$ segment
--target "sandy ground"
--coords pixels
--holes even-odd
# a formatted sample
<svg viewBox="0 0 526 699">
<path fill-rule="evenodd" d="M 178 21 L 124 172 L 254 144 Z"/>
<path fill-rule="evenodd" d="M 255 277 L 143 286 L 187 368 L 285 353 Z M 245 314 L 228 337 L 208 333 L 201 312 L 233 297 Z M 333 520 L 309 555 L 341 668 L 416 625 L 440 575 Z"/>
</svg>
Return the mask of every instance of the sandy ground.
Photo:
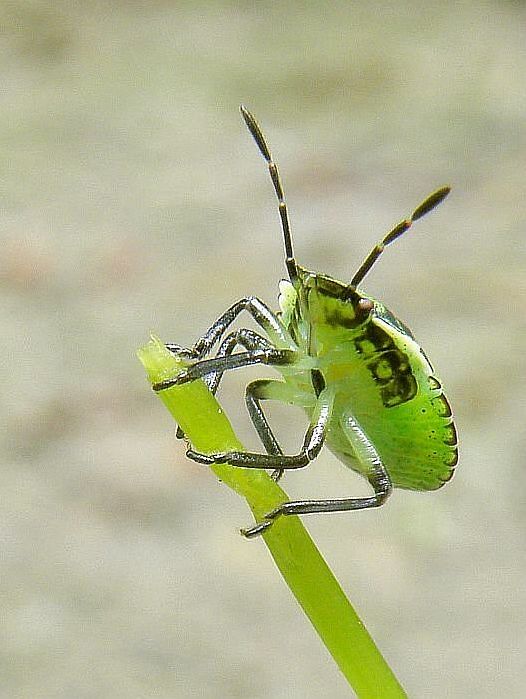
<svg viewBox="0 0 526 699">
<path fill-rule="evenodd" d="M 447 202 L 386 253 L 363 287 L 384 301 L 414 330 L 447 387 L 462 441 L 457 478 L 437 494 L 397 492 L 381 511 L 305 519 L 308 527 L 411 697 L 522 697 L 526 673 L 524 350 L 525 336 L 526 7 L 523 2 L 348 3 L 36 2 L 0 6 L 2 215 L 0 264 L 2 361 L 0 648 L 1 698 L 280 698 L 348 697 L 350 691 L 276 572 L 262 541 L 245 542 L 236 531 L 251 520 L 245 505 L 203 468 L 186 460 L 167 413 L 151 393 L 134 353 L 153 329 L 166 339 L 188 344 L 235 299 L 252 292 L 274 305 L 278 282 L 284 272 L 277 214 L 263 164 L 238 115 L 242 100 L 259 116 L 280 164 L 290 206 L 298 258 L 306 265 L 348 280 L 375 241 L 435 187 L 449 181 L 455 188 Z M 309 471 L 285 478 L 284 486 L 295 497 L 365 493 L 367 485 L 325 453 Z M 246 371 L 226 379 L 221 396 L 243 439 L 257 446 L 242 407 L 243 384 L 264 372 Z M 274 415 L 290 448 L 299 443 L 303 418 L 277 408 Z"/>
</svg>

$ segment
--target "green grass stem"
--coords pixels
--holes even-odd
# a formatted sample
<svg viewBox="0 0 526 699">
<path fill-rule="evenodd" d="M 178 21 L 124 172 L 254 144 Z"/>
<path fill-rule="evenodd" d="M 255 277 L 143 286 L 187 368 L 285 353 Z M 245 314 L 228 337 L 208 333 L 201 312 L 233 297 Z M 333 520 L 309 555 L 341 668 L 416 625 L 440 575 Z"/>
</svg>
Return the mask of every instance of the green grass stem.
<svg viewBox="0 0 526 699">
<path fill-rule="evenodd" d="M 379 651 L 298 517 L 280 517 L 262 536 L 284 579 L 342 672 L 360 699 L 393 699 L 407 696 Z M 208 453 L 243 449 L 222 409 L 202 380 L 163 390 L 158 395 L 187 436 L 196 450 Z M 227 465 L 216 465 L 211 467 L 218 478 L 240 495 L 245 498 L 257 521 L 261 520 L 266 512 L 288 499 L 286 493 L 263 471 L 237 468 Z M 152 337 L 151 341 L 137 353 L 151 383 L 171 378 L 184 368 L 185 362 L 168 352 L 161 341 Z M 253 541 L 247 541 L 246 546 L 258 545 Z"/>
</svg>

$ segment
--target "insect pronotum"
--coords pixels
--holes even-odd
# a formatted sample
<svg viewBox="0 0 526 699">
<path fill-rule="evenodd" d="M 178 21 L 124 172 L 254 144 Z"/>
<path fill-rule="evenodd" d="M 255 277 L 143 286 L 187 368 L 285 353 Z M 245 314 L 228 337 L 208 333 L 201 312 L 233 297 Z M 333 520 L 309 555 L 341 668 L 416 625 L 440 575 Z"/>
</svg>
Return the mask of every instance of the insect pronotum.
<svg viewBox="0 0 526 699">
<path fill-rule="evenodd" d="M 174 378 L 154 385 L 155 392 L 202 377 L 214 394 L 225 371 L 256 364 L 271 365 L 281 373 L 281 379 L 259 379 L 248 384 L 245 395 L 248 412 L 266 453 L 238 452 L 203 454 L 189 447 L 186 456 L 202 464 L 226 463 L 244 468 L 268 469 L 277 481 L 285 471 L 305 467 L 317 457 L 325 444 L 345 465 L 367 478 L 374 492 L 371 496 L 291 501 L 282 503 L 256 524 L 240 531 L 248 538 L 265 532 L 279 516 L 337 512 L 382 506 L 394 487 L 424 491 L 438 489 L 451 478 L 458 459 L 456 430 L 448 400 L 426 356 L 409 329 L 380 302 L 367 295 L 358 288 L 386 247 L 406 232 L 416 220 L 428 213 L 448 195 L 450 188 L 445 186 L 428 196 L 408 217 L 396 225 L 377 243 L 348 283 L 305 269 L 295 260 L 288 214 L 279 172 L 259 125 L 248 110 L 241 105 L 242 116 L 268 166 L 278 202 L 289 280 L 280 281 L 279 312 L 273 312 L 259 299 L 250 295 L 234 303 L 189 349 L 170 343 L 167 348 L 193 362 Z M 303 407 L 310 421 L 299 453 L 285 455 L 269 424 L 261 403 L 269 399 Z M 260 333 L 246 328 L 234 330 L 230 327 L 243 310 L 247 312 L 260 328 Z"/>
</svg>

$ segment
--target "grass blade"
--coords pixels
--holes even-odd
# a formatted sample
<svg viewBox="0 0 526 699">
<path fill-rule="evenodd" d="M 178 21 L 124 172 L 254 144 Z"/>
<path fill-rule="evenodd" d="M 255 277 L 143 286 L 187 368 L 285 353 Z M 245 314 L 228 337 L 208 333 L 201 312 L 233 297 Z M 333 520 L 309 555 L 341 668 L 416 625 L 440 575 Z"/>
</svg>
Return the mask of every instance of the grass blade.
<svg viewBox="0 0 526 699">
<path fill-rule="evenodd" d="M 263 538 L 281 574 L 345 677 L 360 698 L 393 699 L 407 696 L 376 646 L 298 517 L 281 517 L 263 534 Z M 158 395 L 190 440 L 195 449 L 206 453 L 243 449 L 221 407 L 202 381 L 196 381 L 163 391 Z M 256 520 L 261 520 L 264 514 L 288 498 L 285 492 L 264 471 L 235 468 L 228 465 L 216 465 L 211 468 L 220 479 L 246 500 Z M 152 383 L 173 377 L 184 368 L 185 362 L 168 352 L 160 340 L 152 338 L 150 342 L 137 353 Z M 247 541 L 246 545 L 258 545 Z"/>
</svg>

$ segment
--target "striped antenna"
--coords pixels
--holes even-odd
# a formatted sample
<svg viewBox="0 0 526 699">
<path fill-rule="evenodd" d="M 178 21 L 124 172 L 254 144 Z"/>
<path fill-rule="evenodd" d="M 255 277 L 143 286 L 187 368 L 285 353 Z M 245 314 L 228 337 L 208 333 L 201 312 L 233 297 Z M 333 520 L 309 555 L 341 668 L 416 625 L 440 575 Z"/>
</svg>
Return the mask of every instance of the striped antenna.
<svg viewBox="0 0 526 699">
<path fill-rule="evenodd" d="M 450 191 L 450 186 L 444 186 L 428 196 L 413 212 L 411 216 L 407 219 L 403 220 L 392 229 L 385 236 L 371 251 L 351 280 L 349 287 L 354 289 L 358 286 L 374 265 L 386 247 L 402 235 L 412 226 L 413 222 L 419 219 L 436 207 L 439 203 L 443 201 Z"/>
<path fill-rule="evenodd" d="M 287 206 L 284 199 L 284 195 L 278 168 L 272 157 L 271 153 L 260 127 L 251 112 L 241 105 L 240 110 L 243 118 L 261 153 L 267 162 L 269 172 L 278 201 L 279 211 L 284 241 L 286 260 L 285 260 L 289 276 L 292 282 L 297 276 L 296 262 L 294 255 Z"/>
</svg>

